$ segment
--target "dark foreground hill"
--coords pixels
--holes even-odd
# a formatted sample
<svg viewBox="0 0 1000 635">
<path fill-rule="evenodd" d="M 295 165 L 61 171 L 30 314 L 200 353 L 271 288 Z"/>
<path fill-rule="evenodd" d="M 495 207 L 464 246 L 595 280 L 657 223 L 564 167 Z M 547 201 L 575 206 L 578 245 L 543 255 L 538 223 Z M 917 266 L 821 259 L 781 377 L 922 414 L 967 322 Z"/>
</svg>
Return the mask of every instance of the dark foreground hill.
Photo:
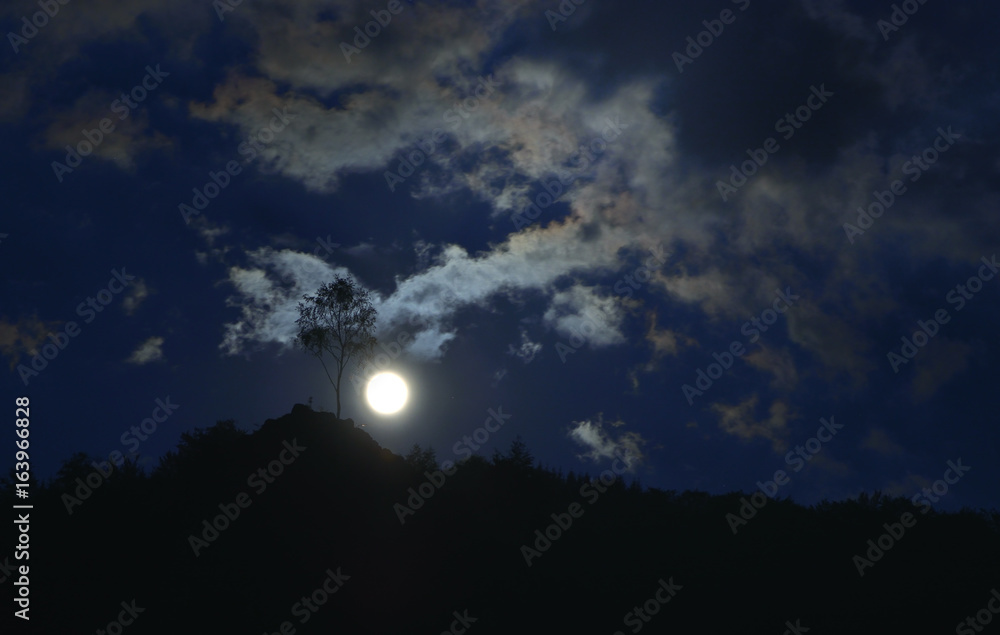
<svg viewBox="0 0 1000 635">
<path fill-rule="evenodd" d="M 941 514 L 901 499 L 867 498 L 808 507 L 771 499 L 734 533 L 730 527 L 746 496 L 651 490 L 539 470 L 521 444 L 489 461 L 474 457 L 446 473 L 426 452 L 400 457 L 383 448 L 352 423 L 301 405 L 249 435 L 227 421 L 189 435 L 149 476 L 128 462 L 103 479 L 87 457 L 74 457 L 53 481 L 33 486 L 30 542 L 30 629 L 13 617 L 17 561 L 0 556 L 4 603 L 3 632 L 61 633 L 314 633 L 395 634 L 626 633 L 951 633 L 964 619 L 1000 618 L 989 610 L 993 589 L 1000 589 L 1000 536 L 997 512 Z M 2 545 L 15 544 L 11 523 L 3 523 Z M 2 488 L 7 509 L 15 502 L 9 480 Z"/>
</svg>

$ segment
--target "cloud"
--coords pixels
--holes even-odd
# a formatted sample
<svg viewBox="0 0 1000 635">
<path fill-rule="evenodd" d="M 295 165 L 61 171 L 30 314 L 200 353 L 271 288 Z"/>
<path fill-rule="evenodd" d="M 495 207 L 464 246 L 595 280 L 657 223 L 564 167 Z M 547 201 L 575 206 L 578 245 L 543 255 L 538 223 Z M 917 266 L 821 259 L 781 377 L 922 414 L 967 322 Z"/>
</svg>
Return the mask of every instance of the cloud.
<svg viewBox="0 0 1000 635">
<path fill-rule="evenodd" d="M 126 361 L 128 363 L 138 365 L 142 365 L 163 359 L 163 355 L 162 346 L 164 342 L 164 337 L 155 336 L 149 338 L 138 346 Z"/>
<path fill-rule="evenodd" d="M 544 322 L 565 337 L 582 337 L 591 347 L 600 347 L 623 343 L 625 339 L 620 329 L 624 312 L 614 296 L 600 296 L 593 287 L 576 285 L 564 291 L 557 292 L 553 297 L 550 307 L 543 315 Z"/>
<path fill-rule="evenodd" d="M 411 346 L 411 351 L 425 357 L 436 358 L 443 354 L 443 344 L 452 339 L 457 331 L 453 321 L 460 310 L 472 307 L 487 308 L 495 296 L 513 292 L 532 291 L 547 295 L 554 294 L 555 311 L 550 317 L 556 327 L 564 327 L 581 318 L 578 312 L 589 308 L 601 315 L 615 315 L 614 308 L 585 291 L 577 290 L 554 293 L 551 286 L 562 276 L 592 268 L 595 263 L 611 267 L 615 261 L 614 246 L 619 243 L 582 245 L 578 243 L 578 228 L 571 226 L 561 226 L 515 235 L 489 252 L 473 257 L 463 248 L 449 244 L 429 267 L 397 283 L 396 288 L 378 300 L 379 322 L 385 329 L 404 324 L 419 327 L 425 333 L 417 336 L 422 346 Z M 618 340 L 612 331 L 603 330 L 594 345 Z"/>
<path fill-rule="evenodd" d="M 141 28 L 148 22 L 156 25 L 161 32 L 171 34 L 164 57 L 190 59 L 199 52 L 191 47 L 196 40 L 214 26 L 216 19 L 213 11 L 198 11 L 204 6 L 197 0 L 136 0 L 126 3 L 109 0 L 94 0 L 89 6 L 90 15 L 100 15 L 100 19 L 83 19 L 72 4 L 60 5 L 58 11 L 27 45 L 21 45 L 19 64 L 27 66 L 32 72 L 34 89 L 45 80 L 50 80 L 54 70 L 64 63 L 86 61 L 87 56 L 80 51 L 94 42 L 113 42 L 120 39 L 152 45 L 147 39 L 154 30 Z M 5 2 L 0 7 L 0 18 L 18 22 L 25 13 L 25 7 Z M 157 59 L 142 62 L 153 64 Z"/>
<path fill-rule="evenodd" d="M 530 290 L 546 293 L 558 278 L 575 271 L 589 269 L 594 261 L 612 264 L 614 256 L 603 246 L 581 247 L 572 243 L 569 235 L 577 232 L 568 230 L 538 231 L 513 236 L 505 244 L 477 257 L 471 257 L 465 249 L 456 245 L 447 245 L 431 267 L 398 282 L 394 290 L 380 301 L 379 309 L 380 319 L 387 326 L 409 323 L 418 325 L 431 332 L 443 334 L 453 332 L 452 319 L 460 309 L 476 306 L 486 308 L 493 297 L 501 293 Z M 574 306 L 568 293 L 559 297 L 566 304 Z M 542 234 L 552 240 L 546 243 Z"/>
<path fill-rule="evenodd" d="M 640 382 L 640 373 L 653 373 L 659 371 L 661 360 L 668 356 L 677 356 L 681 343 L 687 346 L 698 346 L 697 340 L 685 335 L 681 335 L 670 329 L 661 329 L 657 328 L 658 314 L 657 310 L 653 309 L 646 312 L 647 327 L 644 336 L 645 340 L 652 346 L 652 357 L 644 363 L 636 365 L 629 370 L 628 377 L 633 393 L 638 393 Z"/>
<path fill-rule="evenodd" d="M 149 290 L 143 279 L 138 279 L 131 284 L 129 293 L 124 297 L 122 306 L 127 315 L 131 316 L 150 294 Z"/>
<path fill-rule="evenodd" d="M 502 380 L 507 374 L 508 370 L 501 368 L 494 372 L 492 379 L 491 387 L 497 387 Z"/>
<path fill-rule="evenodd" d="M 809 467 L 814 470 L 820 470 L 825 472 L 832 478 L 842 480 L 856 475 L 857 471 L 848 463 L 836 460 L 832 458 L 827 454 L 822 452 L 811 456 L 813 457 L 808 463 Z"/>
<path fill-rule="evenodd" d="M 653 362 L 667 356 L 677 356 L 679 348 L 679 340 L 688 346 L 696 346 L 697 342 L 691 338 L 683 335 L 679 336 L 674 330 L 657 328 L 658 313 L 655 309 L 647 312 L 647 328 L 644 339 L 653 347 L 653 361 L 645 370 L 651 370 L 654 366 Z"/>
<path fill-rule="evenodd" d="M 464 148 L 499 132 L 490 120 L 506 116 L 498 94 L 504 81 L 497 75 L 501 86 L 470 110 L 455 111 L 455 104 L 474 94 L 484 73 L 468 63 L 491 50 L 494 38 L 482 28 L 483 12 L 475 7 L 427 3 L 405 4 L 406 11 L 394 17 L 381 36 L 347 62 L 339 42 L 354 39 L 353 28 L 372 19 L 367 10 L 357 3 L 336 2 L 337 21 L 322 18 L 330 9 L 330 2 L 303 2 L 290 15 L 288 6 L 264 2 L 241 8 L 242 16 L 255 31 L 259 41 L 259 75 L 250 77 L 235 72 L 216 88 L 212 102 L 192 105 L 191 115 L 210 121 L 239 125 L 246 134 L 260 127 L 273 108 L 286 108 L 297 117 L 273 148 L 264 154 L 271 168 L 318 192 L 331 192 L 339 187 L 342 175 L 363 170 L 380 171 L 404 148 L 412 149 L 418 140 L 429 138 L 434 128 L 445 131 Z M 338 107 L 329 107 L 306 94 L 338 95 Z M 434 162 L 444 161 L 443 151 L 431 157 Z M 496 18 L 509 21 L 513 16 Z"/>
<path fill-rule="evenodd" d="M 10 368 L 14 369 L 20 361 L 22 355 L 33 357 L 38 354 L 39 349 L 46 341 L 48 334 L 61 327 L 61 323 L 55 321 L 46 323 L 34 315 L 28 318 L 19 319 L 16 323 L 0 319 L 0 352 L 10 359 Z"/>
<path fill-rule="evenodd" d="M 910 498 L 918 491 L 929 487 L 933 484 L 933 480 L 918 474 L 908 472 L 903 478 L 887 482 L 880 490 L 884 496 Z"/>
<path fill-rule="evenodd" d="M 521 337 L 521 342 L 519 348 L 515 349 L 513 344 L 509 345 L 507 354 L 521 359 L 523 363 L 527 364 L 531 362 L 534 358 L 542 349 L 542 344 L 531 341 L 526 331 L 522 329 L 520 333 Z"/>
<path fill-rule="evenodd" d="M 693 275 L 684 272 L 671 275 L 659 273 L 653 277 L 655 283 L 662 287 L 670 296 L 680 302 L 699 305 L 706 314 L 713 317 L 725 315 L 733 316 L 740 312 L 742 306 L 730 276 L 718 269 L 713 269 L 706 272 Z"/>
<path fill-rule="evenodd" d="M 98 131 L 102 136 L 100 143 L 93 148 L 91 155 L 112 162 L 123 171 L 134 172 L 136 157 L 141 153 L 170 147 L 172 143 L 166 135 L 151 128 L 148 115 L 144 108 L 146 102 L 141 103 L 137 109 L 131 111 L 127 119 L 121 121 L 118 115 L 110 110 L 110 105 L 118 99 L 118 95 L 109 92 L 92 90 L 82 95 L 66 112 L 52 114 L 51 122 L 45 132 L 45 148 L 61 152 L 64 157 L 67 144 L 74 148 L 85 139 L 82 130 L 97 130 L 102 119 L 110 119 L 115 127 L 109 132 Z M 72 179 L 73 174 L 61 175 L 61 180 Z M 86 169 L 86 162 L 91 159 L 85 158 L 81 168 Z M 148 99 L 157 97 L 154 92 Z M 142 80 L 141 74 L 135 79 Z"/>
<path fill-rule="evenodd" d="M 873 347 L 862 332 L 843 319 L 826 313 L 804 298 L 801 303 L 787 313 L 789 338 L 797 344 L 815 354 L 831 372 L 841 372 L 850 374 L 858 382 L 863 382 L 875 367 L 875 363 L 864 354 Z"/>
<path fill-rule="evenodd" d="M 915 402 L 922 402 L 927 400 L 937 392 L 937 390 L 957 375 L 967 370 L 969 359 L 974 351 L 973 347 L 963 342 L 946 339 L 942 337 L 928 346 L 924 358 L 919 363 L 913 382 L 913 390 Z"/>
<path fill-rule="evenodd" d="M 617 459 L 622 461 L 625 465 L 627 472 L 632 473 L 646 461 L 646 456 L 642 449 L 647 443 L 640 433 L 634 432 L 624 432 L 614 438 L 603 429 L 603 414 L 599 413 L 596 418 L 572 422 L 569 437 L 576 442 L 590 450 L 577 456 L 581 459 L 590 459 L 595 462 L 605 459 Z M 624 424 L 619 421 L 610 424 L 616 428 Z"/>
<path fill-rule="evenodd" d="M 760 421 L 755 420 L 755 412 L 759 397 L 755 394 L 737 405 L 712 404 L 711 408 L 719 417 L 719 428 L 726 433 L 748 441 L 755 438 L 763 438 L 770 441 L 773 449 L 776 453 L 783 453 L 787 448 L 789 406 L 780 400 L 772 403 L 769 409 L 768 418 Z"/>
<path fill-rule="evenodd" d="M 333 280 L 335 276 L 351 277 L 346 269 L 332 266 L 320 258 L 291 250 L 276 251 L 266 247 L 248 253 L 251 268 L 234 266 L 229 269 L 228 280 L 237 293 L 227 299 L 227 306 L 240 308 L 240 317 L 224 326 L 224 336 L 219 348 L 230 356 L 244 351 L 246 347 L 274 343 L 284 348 L 291 348 L 297 332 L 296 321 L 299 317 L 297 306 L 304 295 L 315 293 L 322 284 Z"/>
<path fill-rule="evenodd" d="M 438 260 L 379 295 L 380 328 L 414 324 L 421 332 L 411 351 L 430 358 L 440 357 L 457 332 L 453 318 L 465 307 L 487 307 L 494 296 L 508 292 L 535 291 L 552 298 L 546 319 L 559 333 L 569 333 L 595 314 L 605 320 L 589 342 L 595 347 L 625 342 L 617 326 L 622 317 L 616 302 L 583 285 L 558 291 L 551 288 L 561 276 L 617 270 L 619 249 L 653 244 L 653 232 L 640 234 L 629 225 L 645 207 L 668 201 L 676 207 L 662 169 L 672 160 L 672 125 L 649 110 L 659 82 L 643 76 L 599 96 L 588 94 L 587 80 L 565 64 L 514 56 L 491 70 L 496 93 L 484 98 L 454 126 L 445 124 L 445 115 L 480 85 L 484 72 L 469 61 L 494 44 L 470 25 L 482 19 L 481 10 L 414 5 L 422 19 L 400 25 L 397 38 L 387 31 L 346 66 L 331 34 L 351 31 L 350 16 L 369 19 L 354 9 L 344 11 L 340 24 L 305 19 L 313 8 L 302 8 L 292 24 L 279 31 L 262 18 L 272 10 L 263 4 L 247 14 L 261 34 L 261 78 L 231 74 L 207 103 L 191 104 L 191 115 L 213 122 L 235 124 L 250 133 L 273 108 L 287 107 L 297 118 L 266 153 L 262 168 L 301 182 L 310 189 L 327 193 L 337 189 L 344 174 L 394 169 L 400 151 L 411 150 L 436 129 L 445 129 L 450 149 L 433 152 L 426 166 L 405 185 L 414 196 L 431 197 L 462 190 L 491 204 L 494 216 L 522 209 L 578 153 L 580 144 L 601 143 L 599 158 L 575 173 L 576 181 L 561 198 L 559 212 L 473 256 L 457 245 L 442 245 Z M 309 94 L 327 95 L 340 94 L 338 107 L 328 107 Z M 244 329 L 230 332 L 232 342 L 260 333 Z M 601 138 L 617 120 L 620 130 L 610 142 Z M 691 232 L 695 224 L 670 221 L 682 232 Z M 265 319 L 259 311 L 252 319 L 257 323 Z"/>
<path fill-rule="evenodd" d="M 587 310 L 608 319 L 589 341 L 594 347 L 623 343 L 621 299 L 608 296 L 600 277 L 620 267 L 619 249 L 670 244 L 679 264 L 675 271 L 654 273 L 650 299 L 693 309 L 714 320 L 732 320 L 734 329 L 769 305 L 774 287 L 790 285 L 812 299 L 792 308 L 780 328 L 830 376 L 845 372 L 860 385 L 874 366 L 865 328 L 892 309 L 897 292 L 878 268 L 889 256 L 878 249 L 899 234 L 912 237 L 912 258 L 982 252 L 997 233 L 959 231 L 965 220 L 941 211 L 964 207 L 934 176 L 921 180 L 919 197 L 907 198 L 908 215 L 886 214 L 856 245 L 849 244 L 840 226 L 913 153 L 931 141 L 925 134 L 957 111 L 964 118 L 989 109 L 989 99 L 947 104 L 956 79 L 934 73 L 920 42 L 940 36 L 917 27 L 892 47 L 883 47 L 868 18 L 848 10 L 846 2 L 801 1 L 803 7 L 779 16 L 789 42 L 813 50 L 829 44 L 830 56 L 804 78 L 795 65 L 772 80 L 791 87 L 773 95 L 757 80 L 734 84 L 732 92 L 754 106 L 721 113 L 695 85 L 645 63 L 630 69 L 627 51 L 582 52 L 558 47 L 541 56 L 532 46 L 510 52 L 503 33 L 519 19 L 532 20 L 548 38 L 539 1 L 409 4 L 363 51 L 346 61 L 338 43 L 353 40 L 353 28 L 371 19 L 364 7 L 345 0 L 305 0 L 292 7 L 263 0 L 242 4 L 231 22 L 254 49 L 254 65 L 235 66 L 215 84 L 211 97 L 188 102 L 189 117 L 246 135 L 261 128 L 277 107 L 296 116 L 265 150 L 256 167 L 326 195 L 340 190 L 347 177 L 360 174 L 382 177 L 437 129 L 445 138 L 393 195 L 432 199 L 458 194 L 489 206 L 477 221 L 500 235 L 476 254 L 454 244 L 434 245 L 435 260 L 418 259 L 417 272 L 396 279 L 394 288 L 375 288 L 380 330 L 406 326 L 417 331 L 411 353 L 427 359 L 441 359 L 471 309 L 486 309 L 503 294 L 530 292 L 544 297 L 544 321 L 563 336 L 583 328 Z M 758 129 L 751 115 L 770 123 L 822 80 L 833 90 L 832 102 L 788 144 L 726 204 L 718 198 L 715 183 L 730 161 L 712 161 L 702 148 L 717 143 L 738 158 L 745 148 L 724 132 Z M 252 262 L 230 280 L 238 287 L 232 301 L 247 310 L 227 327 L 226 351 L 264 342 L 289 343 L 294 303 L 286 286 L 269 287 L 248 273 L 262 268 Z M 571 172 L 577 178 L 529 227 L 516 231 L 509 218 L 537 197 L 557 174 Z M 790 391 L 800 377 L 790 352 L 752 354 L 747 363 L 773 373 L 773 387 Z M 570 169 L 579 147 L 599 140 L 610 119 L 619 119 L 624 129 L 584 169 Z M 645 335 L 656 357 L 678 354 L 680 325 L 666 330 L 653 325 Z M 455 109 L 491 75 L 496 88 L 469 109 Z M 950 155 L 933 169 L 942 178 L 972 163 Z M 684 143 L 701 125 L 716 128 L 723 138 Z M 860 107 L 872 112 L 871 124 L 844 123 Z M 846 85 L 871 86 L 848 108 Z M 988 227 L 989 204 L 968 207 Z M 315 289 L 316 279 L 296 279 L 295 292 Z M 969 196 L 992 191 L 963 178 Z M 577 29 L 587 29 L 588 15 L 578 12 L 573 19 Z M 914 104 L 913 117 L 897 117 L 903 104 Z M 606 16 L 637 29 L 624 13 Z M 202 233 L 209 240 L 222 243 L 227 236 Z M 860 50 L 866 62 L 846 64 Z M 609 76 L 602 68 L 629 69 Z"/>
<path fill-rule="evenodd" d="M 788 392 L 795 388 L 798 380 L 798 375 L 793 358 L 787 350 L 777 350 L 762 346 L 757 350 L 746 355 L 743 359 L 751 366 L 763 372 L 767 372 L 773 375 L 771 386 L 778 390 Z"/>
<path fill-rule="evenodd" d="M 407 346 L 407 352 L 419 358 L 427 360 L 434 360 L 442 356 L 445 352 L 447 343 L 454 339 L 457 333 L 456 331 L 443 331 L 437 326 L 432 326 L 415 334 L 414 341 Z"/>
<path fill-rule="evenodd" d="M 862 17 L 852 13 L 844 7 L 844 0 L 800 0 L 803 7 L 810 19 L 824 21 L 835 29 L 853 38 L 873 43 L 877 41 L 876 35 L 869 22 Z"/>
<path fill-rule="evenodd" d="M 395 289 L 384 293 L 373 289 L 373 302 L 379 314 L 378 329 L 383 332 L 401 326 L 415 332 L 415 341 L 408 347 L 411 354 L 433 360 L 443 355 L 446 344 L 458 334 L 453 320 L 461 310 L 474 307 L 488 308 L 494 297 L 513 292 L 534 291 L 553 300 L 545 320 L 560 333 L 571 333 L 574 327 L 590 332 L 584 321 L 591 318 L 599 325 L 589 340 L 593 346 L 605 346 L 625 341 L 618 327 L 624 314 L 612 297 L 599 295 L 594 288 L 578 285 L 558 292 L 553 288 L 557 280 L 571 274 L 593 270 L 614 271 L 619 265 L 618 250 L 633 242 L 624 231 L 605 231 L 599 240 L 585 240 L 586 229 L 571 222 L 517 233 L 490 251 L 473 256 L 460 246 L 447 244 L 429 266 L 407 278 L 398 280 Z M 241 318 L 226 325 L 222 349 L 233 355 L 242 350 L 245 344 L 276 343 L 289 347 L 295 335 L 296 304 L 304 293 L 311 293 L 335 275 L 350 275 L 346 269 L 332 266 L 313 256 L 287 249 L 278 251 L 265 247 L 249 253 L 248 267 L 231 266 L 227 280 L 238 292 L 228 300 L 230 306 L 240 307 Z"/>
<path fill-rule="evenodd" d="M 904 454 L 905 450 L 893 441 L 884 429 L 875 427 L 871 429 L 861 443 L 860 447 L 864 449 L 873 451 L 886 456 L 896 456 Z"/>
</svg>

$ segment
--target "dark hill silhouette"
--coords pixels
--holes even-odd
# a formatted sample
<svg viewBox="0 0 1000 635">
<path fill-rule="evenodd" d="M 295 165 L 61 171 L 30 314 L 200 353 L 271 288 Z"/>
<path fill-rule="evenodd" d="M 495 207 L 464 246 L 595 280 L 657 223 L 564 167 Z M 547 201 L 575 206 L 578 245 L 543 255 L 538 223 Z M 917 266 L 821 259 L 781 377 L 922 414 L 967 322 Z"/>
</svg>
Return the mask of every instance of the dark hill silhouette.
<svg viewBox="0 0 1000 635">
<path fill-rule="evenodd" d="M 132 600 L 144 610 L 123 633 L 277 633 L 286 621 L 299 633 L 445 633 L 463 612 L 477 620 L 467 628 L 471 635 L 522 633 L 783 633 L 797 620 L 812 633 L 952 633 L 959 621 L 987 607 L 991 589 L 1000 587 L 1000 516 L 995 512 L 923 513 L 908 501 L 875 496 L 805 508 L 786 500 L 771 500 L 734 536 L 725 516 L 738 510 L 743 492 L 713 497 L 702 492 L 645 491 L 618 481 L 601 493 L 585 477 L 532 467 L 529 451 L 518 443 L 508 453 L 467 460 L 401 525 L 397 508 L 427 481 L 428 452 L 401 457 L 381 447 L 353 422 L 297 404 L 290 413 L 246 434 L 229 421 L 188 434 L 150 475 L 130 463 L 115 471 L 68 515 L 64 498 L 95 470 L 81 454 L 68 461 L 57 477 L 32 490 L 31 632 L 62 634 L 103 630 Z M 918 520 L 861 578 L 851 559 L 908 511 Z M 573 524 L 527 567 L 521 547 L 535 544 L 536 532 L 554 524 L 552 514 Z M 202 536 L 203 522 L 221 514 L 219 504 L 240 514 L 195 556 L 188 536 Z M 681 587 L 648 621 L 626 615 L 672 583 Z M 294 604 L 323 586 L 338 590 L 315 612 Z M 271 483 L 247 478 L 283 455 L 288 463 Z M 3 545 L 14 545 L 11 523 L 3 523 Z M 3 482 L 4 502 L 14 503 L 11 482 Z M 245 509 L 236 504 L 241 491 L 252 501 Z M 567 512 L 575 502 L 584 513 L 576 519 Z M 2 621 L 22 623 L 12 618 L 9 599 Z M 10 578 L 1 584 L 8 599 L 13 593 Z"/>
</svg>

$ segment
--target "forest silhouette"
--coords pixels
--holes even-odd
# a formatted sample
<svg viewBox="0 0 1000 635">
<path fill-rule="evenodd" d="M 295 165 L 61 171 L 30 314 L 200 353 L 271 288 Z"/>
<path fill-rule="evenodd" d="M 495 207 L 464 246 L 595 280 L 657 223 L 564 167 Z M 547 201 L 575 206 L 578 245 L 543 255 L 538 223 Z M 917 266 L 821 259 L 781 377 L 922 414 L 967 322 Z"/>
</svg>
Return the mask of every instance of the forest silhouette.
<svg viewBox="0 0 1000 635">
<path fill-rule="evenodd" d="M 404 458 L 382 447 L 354 423 L 298 403 L 291 412 L 248 433 L 229 420 L 184 434 L 179 445 L 147 473 L 132 460 L 116 468 L 94 489 L 86 483 L 105 460 L 75 454 L 50 481 L 32 483 L 31 633 L 98 633 L 123 614 L 129 622 L 122 633 L 354 633 L 358 634 L 661 633 L 785 633 L 798 626 L 810 633 L 952 633 L 958 624 L 985 608 L 1000 580 L 1000 514 L 994 509 L 942 513 L 878 494 L 805 507 L 786 499 L 770 500 L 734 534 L 726 514 L 736 514 L 750 494 L 663 491 L 619 479 L 607 486 L 597 476 L 538 467 L 521 440 L 491 457 L 475 456 L 455 466 L 437 463 L 432 450 L 416 447 Z M 917 521 L 861 575 L 854 560 L 910 512 Z M 5 596 L 10 597 L 17 561 L 6 559 Z M 6 504 L 16 504 L 11 477 L 0 483 Z M 23 625 L 9 600 L 2 622 Z M 6 522 L 2 544 L 15 545 L 14 527 Z M 121 607 L 132 604 L 143 611 L 131 616 Z"/>
</svg>

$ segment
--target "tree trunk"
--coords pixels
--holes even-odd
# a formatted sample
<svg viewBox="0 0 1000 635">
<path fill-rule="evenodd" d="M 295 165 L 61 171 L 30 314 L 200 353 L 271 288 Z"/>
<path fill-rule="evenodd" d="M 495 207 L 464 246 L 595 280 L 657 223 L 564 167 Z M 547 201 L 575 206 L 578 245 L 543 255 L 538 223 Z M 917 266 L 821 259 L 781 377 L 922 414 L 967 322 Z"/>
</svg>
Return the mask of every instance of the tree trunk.
<svg viewBox="0 0 1000 635">
<path fill-rule="evenodd" d="M 339 421 L 340 418 L 341 407 L 340 398 L 340 385 L 341 375 L 342 374 L 338 373 L 337 380 L 335 388 L 336 396 L 336 416 Z"/>
</svg>

